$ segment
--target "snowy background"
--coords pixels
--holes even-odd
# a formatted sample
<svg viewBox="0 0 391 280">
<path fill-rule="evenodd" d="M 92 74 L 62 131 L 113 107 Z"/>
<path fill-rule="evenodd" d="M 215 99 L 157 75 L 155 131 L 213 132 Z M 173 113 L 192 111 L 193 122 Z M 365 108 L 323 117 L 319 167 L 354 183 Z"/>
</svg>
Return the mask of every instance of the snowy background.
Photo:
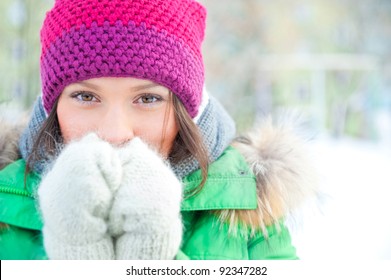
<svg viewBox="0 0 391 280">
<path fill-rule="evenodd" d="M 319 171 L 321 189 L 327 195 L 320 210 L 310 203 L 305 209 L 301 217 L 301 225 L 292 226 L 292 237 L 298 254 L 301 259 L 315 260 L 319 259 L 332 260 L 341 259 L 374 260 L 391 259 L 391 197 L 390 193 L 391 183 L 391 142 L 385 143 L 374 143 L 344 138 L 337 140 L 323 138 L 315 141 L 312 148 L 317 160 L 317 167 Z"/>
</svg>

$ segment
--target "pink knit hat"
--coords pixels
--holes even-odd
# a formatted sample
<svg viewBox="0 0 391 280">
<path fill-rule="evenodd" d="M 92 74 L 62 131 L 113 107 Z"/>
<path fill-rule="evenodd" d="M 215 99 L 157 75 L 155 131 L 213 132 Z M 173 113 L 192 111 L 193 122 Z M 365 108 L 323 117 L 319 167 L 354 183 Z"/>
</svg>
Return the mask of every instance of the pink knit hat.
<svg viewBox="0 0 391 280">
<path fill-rule="evenodd" d="M 66 86 L 75 82 L 98 77 L 133 77 L 151 80 L 168 88 L 181 100 L 191 117 L 196 116 L 199 108 L 204 80 L 204 69 L 201 51 L 201 44 L 204 38 L 206 11 L 204 7 L 193 0 L 57 0 L 53 8 L 47 14 L 41 32 L 41 42 L 42 46 L 41 59 L 42 100 L 47 114 L 51 111 L 54 103 Z"/>
</svg>

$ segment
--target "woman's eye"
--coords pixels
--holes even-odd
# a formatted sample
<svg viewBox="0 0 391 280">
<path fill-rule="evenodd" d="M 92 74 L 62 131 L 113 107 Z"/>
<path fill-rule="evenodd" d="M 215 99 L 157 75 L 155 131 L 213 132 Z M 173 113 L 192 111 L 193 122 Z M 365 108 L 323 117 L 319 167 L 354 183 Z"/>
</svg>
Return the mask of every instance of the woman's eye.
<svg viewBox="0 0 391 280">
<path fill-rule="evenodd" d="M 87 92 L 77 92 L 79 93 L 75 93 L 72 97 L 77 99 L 78 101 L 85 102 L 91 102 L 96 101 L 96 97 L 92 94 Z"/>
<path fill-rule="evenodd" d="M 81 93 L 79 96 L 79 98 L 83 101 L 88 102 L 93 100 L 94 98 L 91 94 L 85 93 Z"/>
<path fill-rule="evenodd" d="M 146 94 L 148 95 L 144 95 L 138 98 L 137 103 L 146 104 L 150 104 L 158 102 L 162 100 L 162 98 L 154 95 Z"/>
</svg>

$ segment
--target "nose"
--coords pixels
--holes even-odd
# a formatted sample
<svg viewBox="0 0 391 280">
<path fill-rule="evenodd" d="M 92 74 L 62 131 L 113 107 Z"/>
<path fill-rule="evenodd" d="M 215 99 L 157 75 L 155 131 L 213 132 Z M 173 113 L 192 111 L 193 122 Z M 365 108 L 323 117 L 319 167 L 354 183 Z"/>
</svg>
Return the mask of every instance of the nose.
<svg viewBox="0 0 391 280">
<path fill-rule="evenodd" d="M 124 113 L 121 109 L 117 108 L 112 108 L 106 112 L 102 117 L 98 125 L 98 129 L 97 133 L 99 137 L 106 141 L 115 146 L 119 146 L 133 139 L 134 135 L 132 124 L 129 116 Z"/>
</svg>

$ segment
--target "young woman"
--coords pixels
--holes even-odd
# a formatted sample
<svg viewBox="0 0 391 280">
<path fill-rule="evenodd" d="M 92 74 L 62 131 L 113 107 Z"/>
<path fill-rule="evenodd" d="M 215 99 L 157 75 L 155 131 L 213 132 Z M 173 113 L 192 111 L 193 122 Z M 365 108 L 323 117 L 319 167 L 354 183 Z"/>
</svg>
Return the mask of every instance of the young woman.
<svg viewBox="0 0 391 280">
<path fill-rule="evenodd" d="M 219 104 L 203 90 L 204 74 L 201 46 L 204 36 L 206 10 L 194 0 L 110 0 L 57 0 L 52 10 L 47 13 L 41 32 L 41 65 L 42 95 L 37 101 L 29 124 L 16 145 L 19 130 L 3 129 L 0 144 L 8 143 L 9 147 L 0 149 L 3 165 L 0 174 L 0 259 L 297 259 L 296 253 L 284 220 L 305 197 L 316 192 L 311 182 L 311 173 L 299 138 L 290 133 L 289 127 L 274 128 L 267 121 L 258 133 L 233 140 L 235 132 L 233 121 Z"/>
</svg>

